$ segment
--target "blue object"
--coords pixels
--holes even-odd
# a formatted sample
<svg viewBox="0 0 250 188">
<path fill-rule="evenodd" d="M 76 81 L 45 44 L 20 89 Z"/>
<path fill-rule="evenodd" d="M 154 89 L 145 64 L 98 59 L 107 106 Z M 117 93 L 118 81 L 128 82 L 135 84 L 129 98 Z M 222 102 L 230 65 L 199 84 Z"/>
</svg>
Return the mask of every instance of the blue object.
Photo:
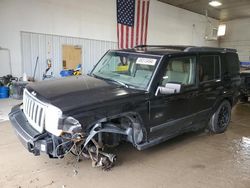
<svg viewBox="0 0 250 188">
<path fill-rule="evenodd" d="M 70 76 L 73 75 L 74 71 L 72 70 L 62 70 L 60 73 L 61 76 L 64 77 Z"/>
<path fill-rule="evenodd" d="M 0 98 L 8 98 L 9 96 L 9 87 L 1 86 L 0 89 Z"/>
<path fill-rule="evenodd" d="M 243 67 L 250 67 L 250 62 L 240 62 L 240 66 Z"/>
<path fill-rule="evenodd" d="M 82 67 L 81 63 L 80 65 L 79 63 L 75 70 L 78 71 L 80 71 Z"/>
</svg>

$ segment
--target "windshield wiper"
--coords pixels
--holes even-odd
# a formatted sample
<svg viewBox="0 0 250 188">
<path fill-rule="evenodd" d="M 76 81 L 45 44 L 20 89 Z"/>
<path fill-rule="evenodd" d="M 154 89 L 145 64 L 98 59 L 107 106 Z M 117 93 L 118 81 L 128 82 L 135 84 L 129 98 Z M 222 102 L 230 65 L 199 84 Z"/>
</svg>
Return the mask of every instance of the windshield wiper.
<svg viewBox="0 0 250 188">
<path fill-rule="evenodd" d="M 112 79 L 99 76 L 98 76 L 95 74 L 93 74 L 93 76 L 99 79 L 105 80 L 106 81 L 118 83 L 118 84 L 123 86 L 127 88 L 131 87 L 129 85 L 117 80 L 114 80 Z"/>
</svg>

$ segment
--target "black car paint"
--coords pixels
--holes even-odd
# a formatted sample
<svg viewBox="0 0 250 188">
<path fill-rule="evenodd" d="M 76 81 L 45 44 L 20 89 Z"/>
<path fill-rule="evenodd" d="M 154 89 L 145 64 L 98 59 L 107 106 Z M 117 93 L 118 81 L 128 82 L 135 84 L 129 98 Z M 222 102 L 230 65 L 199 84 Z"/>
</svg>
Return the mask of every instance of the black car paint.
<svg viewBox="0 0 250 188">
<path fill-rule="evenodd" d="M 51 104 L 57 107 L 62 111 L 65 116 L 71 116 L 79 120 L 84 128 L 87 126 L 92 125 L 101 119 L 114 116 L 126 112 L 135 112 L 139 114 L 142 119 L 147 120 L 148 118 L 148 103 L 147 99 L 148 93 L 145 91 L 132 89 L 86 75 L 83 76 L 71 77 L 49 81 L 44 81 L 34 84 L 29 84 L 26 88 L 31 92 L 35 92 L 37 98 L 41 100 Z M 129 99 L 133 98 L 133 100 Z"/>
<path fill-rule="evenodd" d="M 143 149 L 188 131 L 200 129 L 204 127 L 222 100 L 228 99 L 233 106 L 236 103 L 238 95 L 238 88 L 240 81 L 239 75 L 228 76 L 226 71 L 222 68 L 220 80 L 214 80 L 203 83 L 199 83 L 198 76 L 198 70 L 199 56 L 202 54 L 215 54 L 221 56 L 221 68 L 225 63 L 225 54 L 217 52 L 206 52 L 195 53 L 181 52 L 179 53 L 175 52 L 163 56 L 155 72 L 151 83 L 146 91 L 139 90 L 131 88 L 127 88 L 120 85 L 95 78 L 92 76 L 84 76 L 72 77 L 51 81 L 45 81 L 38 83 L 28 85 L 27 88 L 30 92 L 35 92 L 37 97 L 42 100 L 56 106 L 62 110 L 65 116 L 72 116 L 79 120 L 84 129 L 91 127 L 100 120 L 111 117 L 118 116 L 125 113 L 135 113 L 138 117 L 141 125 L 146 131 L 144 141 L 141 145 L 136 148 Z M 169 59 L 175 57 L 182 57 L 184 56 L 196 56 L 197 60 L 196 75 L 196 82 L 194 86 L 185 90 L 179 94 L 169 95 L 154 95 L 159 84 L 162 73 L 162 67 L 166 65 Z"/>
<path fill-rule="evenodd" d="M 183 130 L 187 131 L 193 129 L 192 125 L 205 125 L 201 123 L 207 121 L 209 116 L 204 115 L 207 114 L 212 115 L 213 105 L 220 102 L 224 98 L 227 91 L 222 90 L 222 85 L 223 79 L 218 81 L 215 80 L 204 83 L 199 83 L 196 79 L 196 84 L 193 88 L 176 95 L 163 95 L 155 96 L 155 87 L 151 86 L 150 92 L 127 88 L 92 77 L 88 76 L 80 76 L 78 77 L 72 77 L 48 82 L 41 82 L 40 84 L 28 85 L 28 90 L 37 92 L 38 97 L 40 96 L 52 104 L 60 108 L 66 116 L 72 116 L 76 118 L 81 122 L 83 126 L 88 125 L 92 125 L 101 119 L 113 116 L 127 112 L 134 112 L 138 114 L 143 121 L 142 123 L 147 131 L 150 139 L 156 138 L 162 135 L 168 135 L 175 134 Z M 175 54 L 165 58 L 162 62 L 168 62 L 168 58 L 183 57 L 183 54 Z M 196 56 L 198 61 L 201 54 L 189 53 L 184 56 Z M 161 76 L 162 63 L 158 69 L 160 71 L 155 74 Z M 158 78 L 157 76 L 154 83 L 157 87 Z M 223 53 L 220 58 L 223 59 Z M 221 95 L 221 99 L 217 97 Z M 133 97 L 133 101 L 129 100 Z M 218 52 L 216 55 L 220 55 Z M 234 99 L 228 99 L 232 101 Z M 232 92 L 229 96 L 233 94 Z"/>
<path fill-rule="evenodd" d="M 225 63 L 225 53 L 211 52 L 209 53 L 205 52 L 202 53 L 183 53 L 173 54 L 166 57 L 162 62 L 166 62 L 170 58 L 192 56 L 196 56 L 197 60 L 196 75 L 196 83 L 193 87 L 189 88 L 178 94 L 170 95 L 163 95 L 157 96 L 151 95 L 150 102 L 150 126 L 149 124 L 150 139 L 156 139 L 160 137 L 172 138 L 173 137 L 184 132 L 200 129 L 205 127 L 211 116 L 215 111 L 221 102 L 226 99 L 229 100 L 232 105 L 236 104 L 238 97 L 238 91 L 239 87 L 240 79 L 239 75 L 230 76 L 226 76 L 226 71 L 221 70 L 221 80 L 214 80 L 202 83 L 199 83 L 198 76 L 198 65 L 200 61 L 199 56 L 202 55 L 216 55 L 220 56 L 222 67 Z M 151 93 L 154 93 L 159 83 L 159 80 L 162 75 L 161 68 L 160 66 L 158 74 L 158 79 L 155 80 L 155 84 L 152 88 Z M 160 114 L 162 118 L 157 118 Z M 227 78 L 230 77 L 230 80 Z"/>
</svg>

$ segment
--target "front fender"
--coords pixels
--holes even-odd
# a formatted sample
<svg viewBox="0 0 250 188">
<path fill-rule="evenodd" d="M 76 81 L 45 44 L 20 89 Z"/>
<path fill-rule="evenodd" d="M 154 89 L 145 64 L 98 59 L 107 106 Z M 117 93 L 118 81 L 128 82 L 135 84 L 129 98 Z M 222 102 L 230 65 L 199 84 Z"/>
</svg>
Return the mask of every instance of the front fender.
<svg viewBox="0 0 250 188">
<path fill-rule="evenodd" d="M 87 145 L 96 134 L 101 133 L 112 133 L 116 134 L 127 135 L 129 138 L 130 134 L 131 136 L 132 128 L 127 128 L 129 129 L 124 130 L 112 124 L 103 124 L 99 123 L 95 125 L 91 130 L 88 137 L 87 138 L 84 144 L 84 147 L 88 146 Z"/>
</svg>

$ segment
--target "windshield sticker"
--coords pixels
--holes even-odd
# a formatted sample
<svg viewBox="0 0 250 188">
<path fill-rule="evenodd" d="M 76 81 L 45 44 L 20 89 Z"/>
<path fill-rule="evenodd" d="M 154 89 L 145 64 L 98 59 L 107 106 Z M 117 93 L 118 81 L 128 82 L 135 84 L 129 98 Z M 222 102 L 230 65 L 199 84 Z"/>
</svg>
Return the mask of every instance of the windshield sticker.
<svg viewBox="0 0 250 188">
<path fill-rule="evenodd" d="M 149 65 L 154 66 L 157 60 L 156 59 L 148 58 L 138 58 L 136 62 L 136 64 Z"/>
</svg>

